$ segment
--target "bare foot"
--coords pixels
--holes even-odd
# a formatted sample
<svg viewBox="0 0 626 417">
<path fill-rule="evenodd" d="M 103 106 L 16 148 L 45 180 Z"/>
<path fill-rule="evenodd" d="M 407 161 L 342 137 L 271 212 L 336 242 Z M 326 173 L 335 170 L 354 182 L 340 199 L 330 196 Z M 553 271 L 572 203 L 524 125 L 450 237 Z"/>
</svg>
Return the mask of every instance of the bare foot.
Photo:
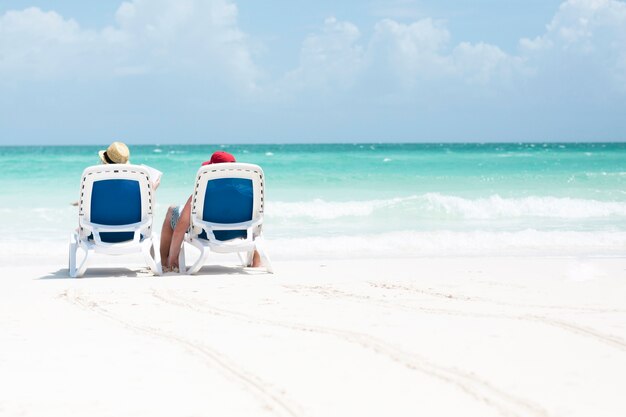
<svg viewBox="0 0 626 417">
<path fill-rule="evenodd" d="M 174 267 L 163 267 L 163 273 L 179 273 L 179 268 L 176 266 L 172 266 Z"/>
</svg>

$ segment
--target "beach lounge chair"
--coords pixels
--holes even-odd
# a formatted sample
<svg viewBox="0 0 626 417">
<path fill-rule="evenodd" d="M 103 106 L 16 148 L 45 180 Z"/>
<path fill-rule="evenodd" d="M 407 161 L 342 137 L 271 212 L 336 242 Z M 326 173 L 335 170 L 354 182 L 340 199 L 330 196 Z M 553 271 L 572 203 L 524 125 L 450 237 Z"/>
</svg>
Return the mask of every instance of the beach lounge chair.
<svg viewBox="0 0 626 417">
<path fill-rule="evenodd" d="M 210 253 L 237 253 L 245 266 L 250 266 L 254 250 L 257 250 L 268 273 L 273 273 L 271 262 L 265 250 L 262 234 L 264 203 L 264 185 L 265 179 L 262 169 L 257 165 L 242 163 L 220 163 L 202 166 L 197 173 L 194 191 L 192 199 L 190 226 L 180 252 L 179 265 L 181 273 L 194 274 L 205 264 Z M 187 269 L 185 261 L 185 242 L 200 250 L 200 255 L 197 261 Z"/>
<path fill-rule="evenodd" d="M 158 275 L 162 274 L 159 252 L 155 247 L 152 236 L 153 220 L 154 194 L 149 178 L 149 170 L 145 167 L 127 164 L 94 165 L 85 169 L 82 175 L 79 204 L 79 228 L 71 234 L 69 248 L 69 273 L 71 277 L 80 277 L 86 272 L 88 256 L 91 252 L 114 255 L 124 255 L 135 252 L 141 252 L 152 272 Z M 79 249 L 83 249 L 85 257 L 77 267 L 77 254 Z"/>
</svg>

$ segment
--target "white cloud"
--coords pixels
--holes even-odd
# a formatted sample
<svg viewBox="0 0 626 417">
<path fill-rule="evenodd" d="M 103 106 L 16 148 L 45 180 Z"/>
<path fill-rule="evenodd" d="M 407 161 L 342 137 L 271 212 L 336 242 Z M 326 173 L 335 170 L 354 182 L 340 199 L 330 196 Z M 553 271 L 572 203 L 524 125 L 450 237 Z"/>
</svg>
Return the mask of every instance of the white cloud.
<svg viewBox="0 0 626 417">
<path fill-rule="evenodd" d="M 20 11 L 9 11 L 0 17 L 0 73 L 5 78 L 45 78 L 54 79 L 60 76 L 87 78 L 145 73 L 157 73 L 200 74 L 233 81 L 245 88 L 254 88 L 258 72 L 253 62 L 247 37 L 239 28 L 237 22 L 237 7 L 229 0 L 151 0 L 136 0 L 120 4 L 116 14 L 116 24 L 98 31 L 84 30 L 73 20 L 64 18 L 56 12 L 45 12 L 37 8 L 30 8 Z"/>
<path fill-rule="evenodd" d="M 369 62 L 372 67 L 376 67 L 378 71 L 387 71 L 403 80 L 405 84 L 411 85 L 423 78 L 428 78 L 441 75 L 441 71 L 446 72 L 450 70 L 449 58 L 444 55 L 444 49 L 450 40 L 450 34 L 441 22 L 437 22 L 430 19 L 423 19 L 410 24 L 402 24 L 390 19 L 385 19 L 376 24 L 373 37 L 368 47 Z"/>
<path fill-rule="evenodd" d="M 539 73 L 549 71 L 556 61 L 559 68 L 569 66 L 573 72 L 584 70 L 590 75 L 590 71 L 598 72 L 595 77 L 610 77 L 621 89 L 626 89 L 626 2 L 614 0 L 569 0 L 562 3 L 555 15 L 547 26 L 544 34 L 533 39 L 524 38 L 520 40 L 521 53 L 529 60 Z"/>
<path fill-rule="evenodd" d="M 524 60 L 518 57 L 508 55 L 497 46 L 484 43 L 472 44 L 467 42 L 463 42 L 454 48 L 451 56 L 455 71 L 459 75 L 469 83 L 486 84 L 494 80 L 501 81 L 507 81 L 524 71 Z"/>
<path fill-rule="evenodd" d="M 547 26 L 546 34 L 540 37 L 541 40 L 548 41 L 553 45 L 557 44 L 565 49 L 571 46 L 578 48 L 585 49 L 592 43 L 596 43 L 607 40 L 607 36 L 616 36 L 615 42 L 626 35 L 626 3 L 614 0 L 569 0 L 562 3 L 552 20 Z M 626 47 L 622 44 L 622 48 Z"/>
<path fill-rule="evenodd" d="M 89 53 L 97 35 L 93 32 L 81 30 L 77 22 L 70 19 L 66 19 L 54 12 L 44 12 L 37 8 L 29 8 L 22 11 L 9 11 L 0 17 L 0 74 L 5 78 L 15 75 L 22 76 L 26 74 L 37 78 L 56 77 L 63 74 L 67 68 L 71 68 L 78 64 L 81 57 Z"/>
<path fill-rule="evenodd" d="M 290 94 L 305 91 L 340 91 L 377 89 L 412 91 L 439 84 L 497 89 L 504 83 L 512 84 L 516 79 L 549 73 L 557 74 L 565 68 L 571 68 L 588 77 L 608 78 L 626 90 L 626 3 L 618 0 L 568 0 L 563 2 L 541 36 L 520 39 L 518 55 L 510 54 L 491 43 L 454 42 L 445 22 L 426 18 L 407 23 L 387 18 L 378 21 L 366 36 L 355 23 L 329 17 L 318 30 L 308 35 L 302 42 L 298 66 L 275 84 L 258 87 L 261 71 L 253 61 L 254 42 L 238 27 L 238 9 L 232 0 L 134 0 L 120 4 L 113 25 L 99 30 L 85 30 L 75 21 L 52 11 L 45 12 L 35 7 L 0 15 L 0 75 L 3 80 L 19 79 L 100 78 L 154 74 L 191 75 L 217 83 L 229 82 L 246 91 L 275 92 Z M 390 3 L 398 7 L 415 10 L 414 0 L 399 0 Z"/>
<path fill-rule="evenodd" d="M 444 23 L 427 18 L 408 24 L 404 24 L 391 19 L 383 19 L 375 25 L 373 35 L 363 46 L 360 42 L 361 34 L 355 24 L 348 22 L 340 22 L 330 17 L 319 32 L 308 36 L 302 45 L 300 67 L 289 74 L 288 83 L 292 88 L 317 88 L 321 85 L 348 88 L 363 82 L 372 88 L 379 89 L 375 84 L 384 84 L 387 88 L 404 90 L 422 87 L 432 82 L 451 79 L 469 84 L 486 84 L 495 79 L 508 79 L 522 68 L 523 59 L 510 56 L 496 46 L 484 43 L 474 44 L 463 42 L 453 47 L 449 46 L 451 35 Z"/>
<path fill-rule="evenodd" d="M 303 88 L 328 89 L 338 88 L 342 89 L 349 88 L 354 82 L 363 65 L 363 48 L 358 42 L 361 36 L 357 26 L 349 22 L 341 22 L 332 16 L 325 20 L 320 32 L 309 34 L 303 43 L 300 53 L 300 63 L 297 69 L 287 74 L 287 83 L 298 90 Z"/>
<path fill-rule="evenodd" d="M 128 57 L 127 61 L 133 63 L 133 69 L 148 64 L 152 72 L 166 72 L 170 71 L 200 73 L 209 77 L 227 74 L 234 78 L 246 88 L 254 88 L 258 72 L 253 62 L 247 36 L 238 28 L 237 19 L 238 12 L 235 4 L 225 0 L 202 1 L 198 0 L 135 0 L 131 2 L 122 4 L 116 14 L 116 19 L 121 36 L 131 48 L 133 55 Z"/>
<path fill-rule="evenodd" d="M 626 90 L 626 2 L 615 0 L 568 0 L 563 2 L 541 36 L 520 39 L 518 54 L 507 53 L 496 45 L 483 42 L 473 43 L 462 41 L 451 46 L 452 37 L 445 23 L 428 18 L 406 23 L 387 18 L 376 23 L 370 38 L 363 40 L 359 29 L 352 23 L 329 19 L 318 33 L 312 34 L 303 42 L 299 69 L 289 74 L 293 85 L 303 86 L 338 85 L 365 89 L 373 84 L 384 84 L 388 90 L 420 90 L 436 84 L 478 86 L 483 89 L 491 88 L 495 91 L 504 85 L 510 87 L 518 81 L 525 83 L 534 79 L 552 80 L 557 83 L 570 83 L 573 90 L 584 85 L 593 89 L 591 81 L 595 76 L 611 84 L 592 83 L 598 88 L 616 87 Z"/>
<path fill-rule="evenodd" d="M 570 45 L 585 50 L 597 42 L 610 41 L 606 36 L 617 35 L 622 38 L 626 32 L 626 3 L 614 0 L 568 0 L 561 4 L 558 11 L 552 20 L 547 26 L 546 38 L 559 43 L 564 48 L 568 48 Z M 626 48 L 626 45 L 622 44 L 622 48 Z"/>
</svg>

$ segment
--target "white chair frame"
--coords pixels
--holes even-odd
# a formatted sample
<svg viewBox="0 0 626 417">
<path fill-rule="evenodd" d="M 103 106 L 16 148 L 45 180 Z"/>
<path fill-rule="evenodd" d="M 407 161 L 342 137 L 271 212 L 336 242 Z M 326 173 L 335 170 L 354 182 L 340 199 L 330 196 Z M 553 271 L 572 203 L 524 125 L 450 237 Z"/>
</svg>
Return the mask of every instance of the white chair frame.
<svg viewBox="0 0 626 417">
<path fill-rule="evenodd" d="M 237 253 L 244 266 L 250 266 L 252 258 L 255 249 L 259 254 L 262 262 L 269 274 L 274 272 L 271 261 L 265 249 L 265 242 L 262 236 L 265 187 L 263 170 L 257 165 L 242 163 L 220 163 L 203 166 L 197 172 L 191 209 L 190 227 L 185 237 L 179 258 L 179 268 L 181 273 L 196 274 L 206 262 L 211 252 L 220 253 Z M 253 199 L 252 220 L 240 223 L 224 224 L 207 222 L 202 219 L 204 207 L 205 194 L 208 182 L 219 178 L 239 178 L 252 180 L 253 186 Z M 217 240 L 213 232 L 219 230 L 247 230 L 247 238 L 238 238 L 225 241 Z M 190 267 L 186 267 L 185 242 L 200 250 L 200 255 L 196 262 Z M 197 238 L 202 231 L 206 231 L 207 239 Z M 245 258 L 242 253 L 246 254 Z"/>
<path fill-rule="evenodd" d="M 79 203 L 79 225 L 77 230 L 71 233 L 69 247 L 69 276 L 74 277 L 82 277 L 87 269 L 87 261 L 91 252 L 113 255 L 124 255 L 139 252 L 143 254 L 146 263 L 154 274 L 161 275 L 162 271 L 159 252 L 155 245 L 152 231 L 153 227 L 153 209 L 155 205 L 155 194 L 150 181 L 148 169 L 141 166 L 126 164 L 110 164 L 108 165 L 99 165 L 86 168 L 81 176 L 81 193 Z M 135 180 L 139 182 L 141 205 L 141 220 L 137 223 L 115 226 L 98 224 L 91 222 L 91 197 L 93 185 L 97 180 L 122 179 Z M 125 242 L 115 243 L 103 242 L 100 236 L 101 232 L 134 232 L 133 239 Z M 84 251 L 85 256 L 81 263 L 77 266 L 77 253 L 79 249 Z M 88 239 L 91 234 L 94 239 Z"/>
</svg>

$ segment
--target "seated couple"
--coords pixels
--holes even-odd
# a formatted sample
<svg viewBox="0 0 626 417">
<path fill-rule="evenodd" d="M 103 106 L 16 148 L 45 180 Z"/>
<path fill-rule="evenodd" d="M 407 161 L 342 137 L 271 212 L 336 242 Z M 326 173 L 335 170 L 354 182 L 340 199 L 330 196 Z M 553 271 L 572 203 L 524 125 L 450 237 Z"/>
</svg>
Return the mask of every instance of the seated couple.
<svg viewBox="0 0 626 417">
<path fill-rule="evenodd" d="M 169 206 L 162 228 L 160 240 L 160 253 L 163 272 L 174 272 L 178 271 L 179 265 L 179 256 L 182 246 L 185 234 L 190 227 L 192 195 L 190 196 L 184 206 Z M 100 151 L 100 158 L 102 162 L 106 164 L 117 163 L 129 163 L 130 153 L 127 146 L 120 142 L 113 142 L 106 151 Z M 234 156 L 229 153 L 222 151 L 217 151 L 212 155 L 210 160 L 203 162 L 202 165 L 221 163 L 229 163 L 236 162 Z M 150 172 L 151 180 L 154 189 L 158 188 L 160 181 L 160 172 L 147 166 Z M 253 256 L 251 267 L 257 267 L 261 266 L 261 258 L 256 250 Z"/>
</svg>

